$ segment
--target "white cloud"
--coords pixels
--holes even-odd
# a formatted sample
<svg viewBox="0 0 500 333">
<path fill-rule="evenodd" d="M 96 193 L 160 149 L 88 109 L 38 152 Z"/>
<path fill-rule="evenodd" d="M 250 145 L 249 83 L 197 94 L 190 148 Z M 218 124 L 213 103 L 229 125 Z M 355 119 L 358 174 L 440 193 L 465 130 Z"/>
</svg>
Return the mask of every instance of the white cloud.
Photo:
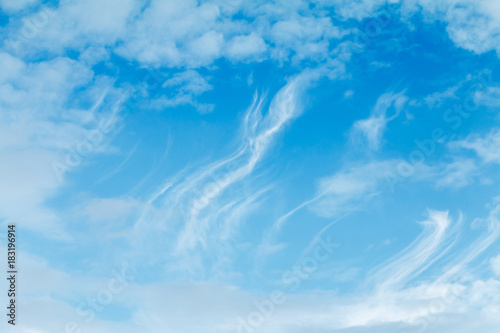
<svg viewBox="0 0 500 333">
<path fill-rule="evenodd" d="M 421 223 L 424 227 L 424 232 L 409 246 L 397 256 L 392 258 L 380 268 L 375 270 L 372 277 L 378 282 L 377 286 L 383 290 L 391 289 L 405 285 L 409 279 L 414 277 L 423 271 L 438 259 L 444 255 L 453 238 L 458 230 L 455 227 L 452 232 L 448 232 L 451 224 L 451 220 L 447 211 L 438 211 L 428 210 L 428 219 Z M 460 225 L 460 220 L 455 224 Z"/>
<path fill-rule="evenodd" d="M 412 244 L 385 264 L 375 270 L 376 283 L 373 289 L 364 288 L 362 293 L 346 296 L 323 290 L 302 290 L 289 294 L 286 284 L 278 288 L 285 293 L 284 303 L 273 305 L 272 312 L 267 301 L 264 309 L 271 311 L 270 315 L 263 315 L 263 322 L 257 326 L 262 333 L 281 332 L 342 332 L 348 329 L 353 332 L 391 332 L 403 329 L 409 332 L 427 331 L 437 333 L 458 324 L 456 332 L 467 333 L 473 318 L 483 332 L 494 333 L 499 324 L 500 300 L 499 296 L 500 281 L 493 278 L 482 279 L 474 276 L 464 265 L 444 279 L 437 274 L 428 274 L 425 282 L 409 284 L 410 278 L 424 272 L 429 272 L 428 267 L 456 245 L 457 232 L 462 232 L 460 223 L 452 222 L 446 211 L 429 211 L 429 219 L 421 223 L 425 230 Z M 48 266 L 47 262 L 31 256 L 23 256 L 27 272 L 36 271 L 45 276 L 51 276 L 50 283 L 40 283 L 40 279 L 22 281 L 31 295 L 23 296 L 25 303 L 44 307 L 43 316 L 29 316 L 21 323 L 20 332 L 29 332 L 33 326 L 40 332 L 52 332 L 57 330 L 62 318 L 76 322 L 83 328 L 98 332 L 120 331 L 171 332 L 197 333 L 202 326 L 205 332 L 236 332 L 241 325 L 239 318 L 247 320 L 257 313 L 267 313 L 258 305 L 268 300 L 271 292 L 257 294 L 244 291 L 230 284 L 207 282 L 170 283 L 166 282 L 144 283 L 130 282 L 124 291 L 113 296 L 112 303 L 106 306 L 130 309 L 131 317 L 121 321 L 104 320 L 98 310 L 96 319 L 86 324 L 87 314 L 78 314 L 77 307 L 98 295 L 100 290 L 107 287 L 113 274 L 97 279 L 86 277 L 75 277 Z M 481 243 L 480 247 L 473 246 L 470 257 L 464 257 L 462 262 L 468 264 L 485 252 L 491 242 Z M 446 265 L 435 265 L 439 271 L 447 271 Z M 169 302 L 165 302 L 165 295 L 169 295 Z M 37 311 L 26 307 L 25 311 Z M 466 256 L 471 249 L 465 249 Z M 496 263 L 496 257 L 491 262 Z"/>
<path fill-rule="evenodd" d="M 6 73 L 0 82 L 0 151 L 4 160 L 1 166 L 1 175 L 4 186 L 0 192 L 0 216 L 8 222 L 23 221 L 20 226 L 57 238 L 67 238 L 57 215 L 50 209 L 45 207 L 45 201 L 56 194 L 61 185 L 52 166 L 53 161 L 64 161 L 70 146 L 84 139 L 92 128 L 111 111 L 103 110 L 119 93 L 112 88 L 112 82 L 105 78 L 96 79 L 90 69 L 71 59 L 58 57 L 48 61 L 36 63 L 26 63 L 19 59 L 4 53 L 0 53 L 2 72 Z M 84 87 L 88 89 L 76 98 L 73 92 Z M 102 93 L 107 90 L 108 99 Z"/>
<path fill-rule="evenodd" d="M 8 12 L 16 12 L 24 9 L 29 6 L 32 6 L 40 2 L 40 0 L 19 0 L 15 1 L 5 0 L 0 0 L 0 7 L 3 11 Z"/>
<path fill-rule="evenodd" d="M 345 34 L 337 27 L 333 26 L 330 18 L 325 17 L 321 18 L 296 16 L 285 20 L 279 21 L 272 25 L 270 33 L 270 39 L 276 46 L 272 51 L 272 57 L 279 60 L 285 60 L 292 54 L 292 61 L 297 62 L 304 60 L 311 60 L 320 61 L 329 58 L 329 41 L 339 39 Z"/>
<path fill-rule="evenodd" d="M 500 55 L 499 39 L 500 25 L 500 3 L 495 0 L 441 0 L 437 1 L 431 0 L 386 1 L 382 0 L 368 0 L 350 1 L 346 0 L 338 1 L 326 0 L 321 3 L 332 5 L 335 11 L 345 20 L 352 18 L 359 20 L 369 18 L 383 30 L 385 23 L 376 23 L 382 13 L 393 22 L 401 18 L 411 26 L 411 19 L 416 13 L 421 13 L 426 21 L 439 20 L 447 24 L 446 29 L 450 38 L 458 46 L 479 53 L 483 53 L 494 50 Z"/>
<path fill-rule="evenodd" d="M 477 167 L 474 161 L 470 159 L 458 159 L 446 165 L 438 177 L 436 184 L 437 187 L 453 187 L 457 188 L 462 187 L 468 185 L 472 182 L 474 177 L 476 173 Z"/>
<path fill-rule="evenodd" d="M 234 59 L 238 60 L 250 58 L 258 58 L 262 53 L 266 51 L 267 46 L 263 39 L 253 32 L 246 36 L 235 36 L 229 43 L 227 47 L 227 54 L 230 59 Z"/>
<path fill-rule="evenodd" d="M 190 67 L 205 66 L 209 65 L 219 56 L 224 40 L 223 32 L 217 22 L 220 17 L 219 7 L 214 4 L 205 3 L 198 6 L 196 1 L 152 1 L 150 5 L 144 10 L 140 16 L 129 25 L 127 35 L 122 37 L 123 41 L 116 50 L 119 54 L 129 59 L 133 59 L 150 66 L 164 66 L 173 67 L 186 65 Z"/>
<path fill-rule="evenodd" d="M 483 53 L 494 50 L 500 55 L 499 41 L 500 21 L 500 13 L 498 0 L 483 0 L 479 1 L 471 0 L 443 0 L 439 1 L 425 0 L 411 0 L 409 1 L 401 1 L 401 12 L 403 20 L 410 22 L 410 18 L 417 12 L 421 12 L 426 20 L 440 20 L 447 24 L 446 29 L 451 40 L 458 46 L 472 51 L 476 53 Z"/>
<path fill-rule="evenodd" d="M 188 55 L 189 54 L 195 55 L 200 58 L 200 62 L 206 62 L 210 61 L 219 57 L 221 48 L 224 42 L 224 38 L 222 33 L 214 31 L 209 31 L 198 38 L 191 41 L 188 47 L 189 51 Z"/>
<path fill-rule="evenodd" d="M 202 194 L 193 198 L 193 205 L 188 213 L 188 219 L 181 233 L 177 242 L 179 248 L 186 249 L 194 247 L 203 238 L 204 230 L 208 227 L 204 219 L 211 221 L 209 217 L 201 218 L 209 207 L 208 213 L 218 207 L 210 207 L 210 202 L 216 202 L 222 193 L 228 190 L 230 186 L 243 180 L 253 171 L 271 146 L 274 138 L 284 127 L 301 113 L 300 101 L 303 91 L 317 78 L 315 73 L 305 72 L 291 79 L 274 97 L 265 116 L 262 115 L 263 101 L 255 99 L 246 116 L 244 122 L 241 147 L 233 155 L 214 163 L 194 177 L 192 184 L 188 183 L 183 185 L 178 189 L 184 192 L 184 186 L 188 187 L 207 185 L 208 177 L 212 174 L 225 173 L 224 181 L 214 183 L 208 195 Z M 230 162 L 232 166 L 231 171 L 224 171 Z"/>
<path fill-rule="evenodd" d="M 443 101 L 451 98 L 458 99 L 455 94 L 462 84 L 462 82 L 457 85 L 446 89 L 445 91 L 441 92 L 435 92 L 429 95 L 424 98 L 425 102 L 429 105 L 430 108 L 438 107 L 442 105 Z"/>
<path fill-rule="evenodd" d="M 487 134 L 483 136 L 480 136 L 476 134 L 472 134 L 463 140 L 451 142 L 449 145 L 453 148 L 460 148 L 465 149 L 472 150 L 486 163 L 500 163 L 500 129 L 495 128 Z"/>
<path fill-rule="evenodd" d="M 199 113 L 207 113 L 213 111 L 215 105 L 197 102 L 197 97 L 207 91 L 211 90 L 213 87 L 209 84 L 207 76 L 201 76 L 196 70 L 186 70 L 188 71 L 177 73 L 171 78 L 167 79 L 162 85 L 163 88 L 166 88 L 166 92 L 159 97 L 148 102 L 149 106 L 155 109 L 160 109 L 188 104 L 196 108 Z"/>
<path fill-rule="evenodd" d="M 11 50 L 20 55 L 32 55 L 42 51 L 48 52 L 54 56 L 66 54 L 66 50 L 71 49 L 81 52 L 88 47 L 108 46 L 115 45 L 119 37 L 125 36 L 128 19 L 138 8 L 138 3 L 133 0 L 118 1 L 114 0 L 104 2 L 95 0 L 88 1 L 68 1 L 60 2 L 57 8 L 53 7 L 43 6 L 35 12 L 14 20 L 8 25 Z"/>
<path fill-rule="evenodd" d="M 51 162 L 63 158 L 68 146 L 84 137 L 103 116 L 118 94 L 111 79 L 97 78 L 89 67 L 108 58 L 113 51 L 140 66 L 182 67 L 181 72 L 163 84 L 173 95 L 153 101 L 159 108 L 191 103 L 201 112 L 209 112 L 212 106 L 198 103 L 196 97 L 212 88 L 207 78 L 193 68 L 210 66 L 223 55 L 233 61 L 258 61 L 268 58 L 299 64 L 302 60 L 328 63 L 336 54 L 331 49 L 344 33 L 319 11 L 312 13 L 303 1 L 290 1 L 262 6 L 248 2 L 242 8 L 253 20 L 238 20 L 225 16 L 227 5 L 193 1 L 69 1 L 19 52 L 28 57 L 49 52 L 51 61 L 30 63 L 5 53 L 0 53 L 0 108 L 0 152 L 5 160 L 1 166 L 0 217 L 8 222 L 21 218 L 20 226 L 62 238 L 67 236 L 58 215 L 44 204 L 61 188 L 51 168 Z M 302 113 L 301 95 L 320 74 L 312 70 L 294 77 L 276 94 L 267 109 L 264 99 L 257 97 L 245 116 L 237 148 L 233 153 L 191 172 L 186 169 L 164 183 L 145 205 L 133 199 L 92 199 L 81 208 L 92 223 L 122 219 L 142 213 L 129 235 L 133 245 L 139 244 L 142 262 L 144 253 L 162 253 L 162 268 L 179 271 L 201 267 L 203 276 L 224 275 L 231 245 L 241 221 L 259 206 L 268 188 L 252 184 L 258 177 L 251 178 L 283 129 Z M 410 326 L 422 318 L 446 322 L 448 315 L 470 313 L 476 321 L 498 326 L 499 283 L 496 279 L 483 280 L 473 277 L 466 267 L 498 239 L 498 230 L 491 226 L 490 233 L 470 246 L 440 280 L 406 287 L 408 281 L 426 270 L 445 253 L 457 233 L 446 211 L 430 211 L 421 236 L 393 260 L 375 270 L 376 289 L 386 291 L 379 294 L 349 298 L 309 292 L 289 296 L 289 302 L 278 310 L 261 332 L 328 332 L 347 329 L 390 332 L 398 324 Z M 199 332 L 235 332 L 234 318 L 254 310 L 251 302 L 262 297 L 245 293 L 232 286 L 207 283 L 178 285 L 165 283 L 149 284 L 131 285 L 131 294 L 120 299 L 117 304 L 131 310 L 132 318 L 119 323 L 109 320 L 97 320 L 87 327 L 91 332 Z M 35 314 L 22 323 L 20 332 L 56 332 L 61 318 L 74 318 L 76 309 L 69 305 L 87 296 L 78 294 L 83 287 L 87 293 L 105 280 L 79 279 L 52 268 L 39 257 L 25 259 L 27 276 L 38 276 L 38 282 L 29 280 L 28 290 L 32 293 L 24 311 Z M 386 170 L 394 168 L 398 161 L 390 160 L 345 168 L 318 181 L 316 197 L 306 203 L 318 215 L 328 217 L 338 216 L 358 207 L 380 193 Z M 471 15 L 458 5 L 446 12 L 449 33 L 458 45 L 480 52 L 499 48 L 491 36 L 496 26 L 484 16 L 479 22 L 480 31 L 469 22 Z M 369 118 L 356 122 L 352 130 L 364 139 L 372 150 L 380 149 L 388 122 L 397 117 L 406 102 L 404 93 L 380 96 Z M 457 144 L 462 148 L 474 150 L 485 162 L 498 163 L 500 136 L 498 130 L 485 137 L 471 136 Z M 448 166 L 437 186 L 466 185 L 475 168 L 471 161 L 460 160 Z M 342 17 L 364 17 L 382 1 L 362 2 L 337 2 Z M 432 302 L 441 299 L 451 288 L 464 296 L 464 300 L 434 312 Z M 483 11 L 485 15 L 496 16 L 483 8 L 495 9 L 496 3 L 485 1 L 470 11 Z M 80 52 L 79 62 L 62 56 L 68 49 Z M 170 261 L 172 253 L 189 253 L 190 257 Z M 459 273 L 471 277 L 469 281 L 452 282 Z M 499 274 L 498 257 L 490 260 L 494 273 Z M 21 10 L 28 2 L 19 1 L 8 10 Z M 429 323 L 429 330 L 439 332 L 439 323 Z M 464 319 L 455 332 L 466 331 Z M 425 2 L 427 10 L 437 13 L 430 2 Z M 155 238 L 141 238 L 145 232 L 153 233 Z M 271 245 L 265 250 L 272 252 L 282 247 Z M 14 32 L 20 21 L 7 28 Z M 187 214 L 182 216 L 181 210 L 186 202 Z M 70 302 L 57 299 L 71 295 Z M 74 93 L 88 87 L 88 92 Z"/>
<path fill-rule="evenodd" d="M 367 143 L 369 148 L 373 150 L 379 150 L 383 136 L 386 129 L 387 123 L 398 117 L 402 109 L 405 105 L 408 99 L 404 94 L 404 91 L 396 94 L 392 93 L 387 93 L 380 96 L 377 101 L 375 106 L 372 111 L 369 118 L 356 121 L 353 125 L 351 132 L 351 137 L 357 141 L 360 135 Z M 394 107 L 394 115 L 389 115 L 390 107 Z"/>
<path fill-rule="evenodd" d="M 341 37 L 347 33 L 335 26 L 323 11 L 308 8 L 304 3 L 295 2 L 275 4 L 237 3 L 229 5 L 225 2 L 169 1 L 154 0 L 145 4 L 134 0 L 120 1 L 114 0 L 103 3 L 96 0 L 88 1 L 74 1 L 63 3 L 54 10 L 47 8 L 49 14 L 42 24 L 28 28 L 21 20 L 12 22 L 7 28 L 12 36 L 10 45 L 21 43 L 14 49 L 20 54 L 34 54 L 44 51 L 60 56 L 68 49 L 86 53 L 87 63 L 96 63 L 90 57 L 102 58 L 102 47 L 146 66 L 186 67 L 191 68 L 210 66 L 217 59 L 223 56 L 233 61 L 259 61 L 270 58 L 288 62 L 292 56 L 296 65 L 303 60 L 319 62 L 335 58 L 335 54 L 330 54 L 329 48 L 339 42 Z M 235 7 L 240 7 L 251 20 L 234 19 Z M 26 16 L 28 22 L 32 22 L 39 13 Z M 29 37 L 25 32 L 30 29 Z M 301 14 L 296 14 L 300 8 Z"/>
<path fill-rule="evenodd" d="M 352 210 L 357 210 L 367 201 L 378 194 L 385 183 L 388 170 L 394 169 L 397 164 L 398 160 L 387 160 L 389 161 L 372 162 L 359 166 L 350 167 L 340 171 L 331 176 L 320 179 L 317 186 L 317 194 L 313 201 L 308 203 L 313 211 L 320 216 L 329 217 L 336 217 Z"/>
<path fill-rule="evenodd" d="M 452 40 L 459 46 L 477 53 L 483 53 L 494 49 L 500 56 L 500 3 L 495 0 L 484 0 L 480 1 L 466 0 L 467 1 L 448 0 L 446 11 L 444 18 L 448 23 L 447 30 Z"/>
<path fill-rule="evenodd" d="M 108 222 L 113 221 L 122 221 L 133 216 L 135 211 L 142 205 L 137 201 L 133 199 L 105 198 L 92 198 L 85 206 L 83 212 L 89 218 L 91 222 L 100 222 L 104 221 Z"/>
<path fill-rule="evenodd" d="M 352 90 L 346 90 L 344 94 L 344 97 L 347 99 L 352 98 L 353 94 L 354 96 L 354 91 Z"/>
<path fill-rule="evenodd" d="M 495 274 L 500 277 L 500 255 L 497 255 L 499 256 L 493 258 L 490 260 L 491 266 L 492 269 Z"/>
<path fill-rule="evenodd" d="M 224 157 L 200 166 L 195 170 L 185 169 L 166 181 L 161 188 L 153 193 L 129 234 L 132 242 L 144 250 L 156 252 L 160 249 L 168 254 L 163 260 L 168 261 L 167 270 L 176 274 L 180 272 L 204 272 L 211 275 L 230 274 L 229 272 L 215 271 L 214 267 L 225 266 L 235 256 L 227 249 L 230 244 L 236 246 L 235 241 L 240 236 L 238 230 L 249 214 L 257 210 L 268 190 L 273 187 L 273 182 L 264 183 L 259 179 L 260 165 L 274 145 L 277 135 L 295 119 L 301 115 L 303 94 L 323 73 L 318 71 L 308 70 L 289 79 L 287 84 L 276 94 L 268 105 L 263 97 L 256 96 L 243 118 L 242 124 L 233 144 L 235 150 Z M 156 240 L 144 242 L 151 235 Z M 207 266 L 206 259 L 213 263 Z"/>
<path fill-rule="evenodd" d="M 212 89 L 212 86 L 207 82 L 207 78 L 202 76 L 197 72 L 193 70 L 189 70 L 184 72 L 176 74 L 172 78 L 165 81 L 162 85 L 164 87 L 170 87 L 168 88 L 176 87 L 183 92 L 185 92 L 198 95 Z"/>
<path fill-rule="evenodd" d="M 0 56 L 0 63 L 2 66 L 3 74 L 1 78 L 1 83 L 5 83 L 6 81 L 15 79 L 21 75 L 23 70 L 25 70 L 26 66 L 24 62 L 20 59 L 16 58 L 9 54 L 1 51 Z"/>
<path fill-rule="evenodd" d="M 487 83 L 491 85 L 488 88 L 483 91 L 476 91 L 475 96 L 475 98 L 481 106 L 482 105 L 496 107 L 500 106 L 500 87 L 496 86 L 498 87 L 493 86 L 493 84 L 497 85 L 500 83 L 493 82 L 489 82 Z"/>
</svg>

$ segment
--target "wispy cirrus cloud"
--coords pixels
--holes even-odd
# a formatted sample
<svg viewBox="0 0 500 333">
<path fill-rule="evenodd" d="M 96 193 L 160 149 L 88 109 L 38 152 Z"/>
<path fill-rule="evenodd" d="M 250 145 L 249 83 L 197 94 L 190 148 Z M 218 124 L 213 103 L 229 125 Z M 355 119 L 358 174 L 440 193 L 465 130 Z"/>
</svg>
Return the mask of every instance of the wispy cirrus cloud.
<svg viewBox="0 0 500 333">
<path fill-rule="evenodd" d="M 351 136 L 357 146 L 365 144 L 372 150 L 377 150 L 380 148 L 385 130 L 388 123 L 398 117 L 403 108 L 408 100 L 403 91 L 398 93 L 387 93 L 380 96 L 377 100 L 376 104 L 371 112 L 370 117 L 355 122 L 351 132 Z"/>
<path fill-rule="evenodd" d="M 449 144 L 451 148 L 460 149 L 470 150 L 475 152 L 480 159 L 485 163 L 500 163 L 500 130 L 495 128 L 485 135 L 481 136 L 477 134 L 472 134 L 467 137 L 463 140 L 457 141 L 452 142 Z"/>
<path fill-rule="evenodd" d="M 17 222 L 23 234 L 22 269 L 28 274 L 21 287 L 24 307 L 19 332 L 57 332 L 73 322 L 91 332 L 238 332 L 240 317 L 266 320 L 245 331 L 310 333 L 343 332 L 496 332 L 499 323 L 498 202 L 494 200 L 483 213 L 483 201 L 495 194 L 499 136 L 493 112 L 462 116 L 453 124 L 434 117 L 449 99 L 461 99 L 466 80 L 449 87 L 450 76 L 468 77 L 462 68 L 496 64 L 498 50 L 496 2 L 492 1 L 319 1 L 77 1 L 41 5 L 38 1 L 0 2 L 7 19 L 1 33 L 5 38 L 0 55 L 0 146 L 1 162 L 0 219 L 5 223 Z M 79 148 L 102 120 L 119 123 L 121 130 L 105 138 L 60 181 L 51 166 L 54 161 L 65 161 L 71 151 Z M 106 299 L 116 279 L 112 270 L 123 261 L 142 272 L 124 290 Z M 405 164 L 401 156 L 417 157 L 423 156 L 401 188 L 389 188 L 386 173 Z M 267 315 L 263 299 L 277 287 L 284 287 L 283 273 L 302 284 L 284 295 L 286 300 Z M 308 257 L 326 234 L 335 238 L 336 252 L 312 271 Z M 465 93 L 488 111 L 495 111 L 497 88 L 482 82 L 486 90 Z M 419 96 L 432 110 L 417 109 L 404 131 L 396 120 L 408 106 L 422 107 Z M 439 129 L 452 141 L 421 139 L 431 129 Z M 393 90 L 387 81 L 404 79 L 406 90 Z M 363 27 L 371 43 L 360 45 L 357 26 Z M 193 106 L 198 112 L 178 112 L 185 105 Z M 125 101 L 138 91 L 138 105 Z M 386 144 L 390 133 L 401 145 Z M 418 138 L 418 149 L 404 144 Z M 126 106 L 131 119 L 119 118 Z M 414 216 L 429 207 L 423 220 Z M 395 32 L 387 25 L 396 23 L 401 29 Z"/>
<path fill-rule="evenodd" d="M 264 98 L 255 95 L 253 102 L 245 114 L 237 140 L 238 148 L 228 156 L 211 162 L 193 172 L 182 172 L 152 197 L 134 228 L 137 232 L 147 224 L 151 228 L 175 228 L 177 236 L 172 240 L 171 251 L 185 260 L 186 255 L 199 256 L 199 249 L 224 249 L 216 244 L 222 240 L 232 236 L 248 206 L 255 204 L 271 185 L 260 187 L 249 187 L 242 193 L 242 185 L 254 178 L 259 164 L 268 154 L 280 132 L 302 113 L 301 100 L 305 91 L 318 78 L 318 73 L 312 71 L 290 78 L 289 82 L 275 95 L 267 106 Z"/>
</svg>

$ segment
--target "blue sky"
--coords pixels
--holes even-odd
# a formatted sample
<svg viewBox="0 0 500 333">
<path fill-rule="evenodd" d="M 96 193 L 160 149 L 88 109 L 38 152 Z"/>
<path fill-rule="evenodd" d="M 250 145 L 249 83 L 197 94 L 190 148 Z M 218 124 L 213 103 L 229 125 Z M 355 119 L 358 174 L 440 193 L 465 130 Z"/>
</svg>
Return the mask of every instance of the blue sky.
<svg viewBox="0 0 500 333">
<path fill-rule="evenodd" d="M 1 15 L 0 84 L 0 217 L 4 230 L 13 223 L 17 224 L 19 250 L 19 315 L 16 327 L 2 323 L 9 332 L 235 332 L 240 333 L 409 332 L 497 332 L 500 324 L 500 198 L 499 185 L 500 143 L 500 38 L 500 2 L 492 0 L 428 0 L 204 1 L 136 0 L 76 1 L 0 0 Z M 0 246 L 6 251 L 6 239 L 0 239 Z"/>
</svg>

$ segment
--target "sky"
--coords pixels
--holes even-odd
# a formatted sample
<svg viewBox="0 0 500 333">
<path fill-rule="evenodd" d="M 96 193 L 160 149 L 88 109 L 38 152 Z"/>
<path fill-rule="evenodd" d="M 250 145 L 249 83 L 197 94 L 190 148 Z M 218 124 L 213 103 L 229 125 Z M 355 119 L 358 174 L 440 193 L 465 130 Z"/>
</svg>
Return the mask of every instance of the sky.
<svg viewBox="0 0 500 333">
<path fill-rule="evenodd" d="M 15 327 L 3 313 L 2 331 L 26 333 L 140 332 L 157 333 L 344 333 L 497 332 L 500 325 L 500 61 L 500 2 L 493 0 L 310 0 L 204 0 L 60 0 L 0 0 L 0 249 L 7 253 L 7 225 L 16 224 L 17 314 Z M 0 282 L 3 308 L 8 305 L 8 280 Z"/>
</svg>

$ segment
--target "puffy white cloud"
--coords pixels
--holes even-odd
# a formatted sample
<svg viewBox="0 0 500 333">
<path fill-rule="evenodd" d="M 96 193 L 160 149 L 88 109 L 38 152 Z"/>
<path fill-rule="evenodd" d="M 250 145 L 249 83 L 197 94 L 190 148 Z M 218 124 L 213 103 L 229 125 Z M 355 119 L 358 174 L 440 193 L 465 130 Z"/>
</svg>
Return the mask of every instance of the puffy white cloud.
<svg viewBox="0 0 500 333">
<path fill-rule="evenodd" d="M 447 30 L 452 40 L 459 46 L 477 53 L 482 53 L 494 50 L 500 55 L 500 2 L 493 0 L 483 0 L 479 1 L 465 0 L 460 1 L 454 0 L 448 0 L 445 11 L 444 18 L 448 23 Z"/>
<path fill-rule="evenodd" d="M 7 28 L 9 33 L 7 43 L 10 51 L 20 55 L 35 55 L 41 52 L 48 52 L 54 55 L 65 55 L 68 48 L 82 53 L 87 47 L 114 46 L 118 38 L 125 35 L 129 16 L 138 10 L 138 3 L 133 0 L 100 2 L 95 0 L 89 1 L 64 1 L 59 3 L 58 7 L 43 5 L 34 12 L 22 17 L 15 17 Z"/>
<path fill-rule="evenodd" d="M 446 29 L 451 40 L 458 46 L 472 51 L 476 53 L 483 53 L 494 50 L 500 55 L 499 41 L 500 21 L 500 13 L 498 1 L 492 0 L 442 0 L 438 1 L 426 0 L 412 0 L 408 1 L 395 1 L 401 4 L 401 12 L 403 20 L 408 21 L 411 16 L 420 11 L 426 20 L 439 20 L 445 22 L 447 25 Z M 373 2 L 375 1 L 366 0 L 365 2 Z"/>
<path fill-rule="evenodd" d="M 272 56 L 279 60 L 285 60 L 292 54 L 292 61 L 297 62 L 304 60 L 311 60 L 320 61 L 326 59 L 330 56 L 330 40 L 334 42 L 342 37 L 345 33 L 333 25 L 330 18 L 324 17 L 313 17 L 296 16 L 283 20 L 279 21 L 272 25 L 270 33 L 270 39 L 276 46 L 272 51 Z"/>
<path fill-rule="evenodd" d="M 500 4 L 495 0 L 437 0 L 410 0 L 406 1 L 394 0 L 364 0 L 352 1 L 344 0 L 340 1 L 324 0 L 321 4 L 332 5 L 335 11 L 345 20 L 352 18 L 362 20 L 367 18 L 376 20 L 383 15 L 393 20 L 401 18 L 405 22 L 411 24 L 411 17 L 417 13 L 423 14 L 425 20 L 440 20 L 447 24 L 446 31 L 457 46 L 470 50 L 476 53 L 483 53 L 493 50 L 500 56 L 499 40 L 500 24 Z"/>
<path fill-rule="evenodd" d="M 496 257 L 495 257 L 490 260 L 491 266 L 492 269 L 494 273 L 498 276 L 500 276 L 500 255 Z"/>
<path fill-rule="evenodd" d="M 223 33 L 213 31 L 209 31 L 198 38 L 191 41 L 188 47 L 189 51 L 189 54 L 197 55 L 201 58 L 205 58 L 208 60 L 201 59 L 200 61 L 204 62 L 210 60 L 217 59 L 224 41 Z"/>
<path fill-rule="evenodd" d="M 228 43 L 227 50 L 227 56 L 231 59 L 240 60 L 250 58 L 258 58 L 262 53 L 266 51 L 267 47 L 263 39 L 255 33 L 252 33 L 246 36 L 236 36 Z"/>
<path fill-rule="evenodd" d="M 53 169 L 54 161 L 64 161 L 71 146 L 85 139 L 91 129 L 97 125 L 110 110 L 105 109 L 109 101 L 104 101 L 103 91 L 108 90 L 110 96 L 117 97 L 118 92 L 112 88 L 112 82 L 104 78 L 96 79 L 90 69 L 74 60 L 59 57 L 48 61 L 36 63 L 27 63 L 6 53 L 0 53 L 2 71 L 6 74 L 0 83 L 0 152 L 5 160 L 1 167 L 2 183 L 6 185 L 0 191 L 1 201 L 0 205 L 1 217 L 8 222 L 21 221 L 22 226 L 56 238 L 65 238 L 58 216 L 50 209 L 45 207 L 45 201 L 56 193 L 62 184 Z M 89 89 L 76 98 L 75 91 L 84 87 Z"/>
<path fill-rule="evenodd" d="M 24 9 L 27 7 L 32 6 L 40 2 L 40 0 L 20 0 L 16 1 L 4 0 L 0 0 L 0 7 L 3 11 L 8 12 L 16 12 Z"/>
<path fill-rule="evenodd" d="M 172 67 L 181 66 L 193 67 L 210 65 L 214 60 L 218 58 L 225 38 L 218 21 L 220 17 L 219 7 L 214 4 L 205 3 L 198 6 L 197 1 L 153 1 L 128 27 L 127 35 L 122 37 L 122 41 L 115 51 L 126 58 L 136 60 L 147 65 Z"/>
<path fill-rule="evenodd" d="M 233 61 L 258 61 L 271 58 L 287 62 L 293 55 L 295 64 L 305 60 L 321 61 L 334 56 L 330 54 L 330 40 L 335 44 L 345 34 L 340 27 L 335 27 L 322 10 L 309 9 L 302 1 L 276 4 L 253 3 L 245 4 L 225 2 L 167 1 L 156 0 L 146 3 L 130 0 L 119 2 L 114 0 L 103 3 L 94 0 L 65 2 L 54 8 L 46 6 L 24 18 L 13 21 L 7 28 L 11 35 L 8 43 L 18 54 L 29 55 L 47 51 L 61 56 L 67 48 L 82 52 L 89 63 L 98 62 L 88 57 L 101 58 L 103 48 L 146 66 L 187 67 L 192 68 L 211 65 L 217 58 L 226 57 Z M 236 7 L 250 19 L 234 19 Z M 300 8 L 301 14 L 296 13 Z"/>
<path fill-rule="evenodd" d="M 169 78 L 162 83 L 162 87 L 168 90 L 159 97 L 148 102 L 150 108 L 161 109 L 187 104 L 194 106 L 201 114 L 213 111 L 214 105 L 210 104 L 200 103 L 197 101 L 197 97 L 207 91 L 211 90 L 213 87 L 209 84 L 207 76 L 201 76 L 196 70 L 187 70 L 187 71 L 174 74 L 171 78 Z"/>
</svg>

